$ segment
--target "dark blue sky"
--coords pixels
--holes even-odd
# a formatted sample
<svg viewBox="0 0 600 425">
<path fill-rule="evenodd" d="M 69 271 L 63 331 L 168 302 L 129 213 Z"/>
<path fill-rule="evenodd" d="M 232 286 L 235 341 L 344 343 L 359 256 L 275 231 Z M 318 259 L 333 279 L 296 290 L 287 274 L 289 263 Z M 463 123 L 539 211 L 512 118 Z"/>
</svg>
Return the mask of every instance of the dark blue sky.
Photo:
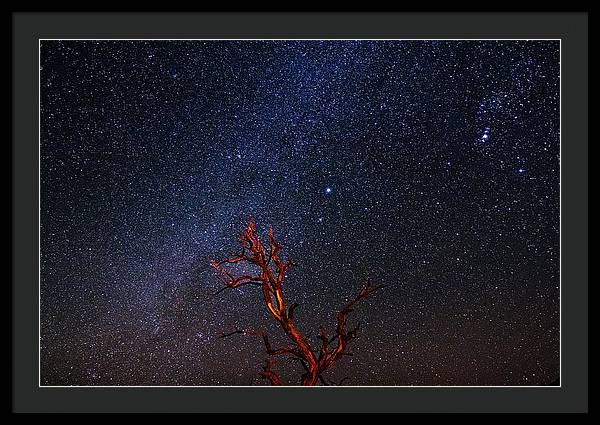
<svg viewBox="0 0 600 425">
<path fill-rule="evenodd" d="M 207 262 L 235 251 L 237 236 L 251 216 L 263 232 L 270 226 L 298 266 L 290 271 L 285 287 L 289 302 L 301 303 L 296 314 L 300 329 L 316 340 L 319 324 L 333 329 L 335 314 L 367 278 L 390 285 L 358 308 L 350 320 L 361 323 L 361 333 L 349 349 L 354 355 L 341 361 L 328 376 L 349 385 L 542 385 L 555 381 L 559 374 L 559 41 L 41 41 L 41 367 L 42 385 L 232 385 L 267 384 L 256 377 L 266 357 L 261 341 L 246 337 L 219 339 L 220 334 L 237 326 L 264 327 L 276 341 L 284 341 L 253 286 L 209 297 L 220 286 Z M 293 364 L 277 363 L 285 383 L 296 384 L 300 373 Z"/>
</svg>

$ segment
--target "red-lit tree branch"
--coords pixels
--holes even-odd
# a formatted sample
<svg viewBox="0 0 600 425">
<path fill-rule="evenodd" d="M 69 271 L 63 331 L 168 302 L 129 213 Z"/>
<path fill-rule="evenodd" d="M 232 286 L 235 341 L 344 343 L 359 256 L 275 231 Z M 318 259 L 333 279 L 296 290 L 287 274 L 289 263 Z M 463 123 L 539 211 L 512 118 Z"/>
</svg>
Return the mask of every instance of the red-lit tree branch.
<svg viewBox="0 0 600 425">
<path fill-rule="evenodd" d="M 271 345 L 268 336 L 264 331 L 236 330 L 221 337 L 226 337 L 238 334 L 259 336 L 263 338 L 267 354 L 271 356 L 287 355 L 301 362 L 305 372 L 301 378 L 301 385 L 316 385 L 319 381 L 325 385 L 330 385 L 321 375 L 329 369 L 344 355 L 352 355 L 346 352 L 348 345 L 357 335 L 358 327 L 348 331 L 346 327 L 348 316 L 359 302 L 369 297 L 384 285 L 373 285 L 369 280 L 360 291 L 337 315 L 336 334 L 329 338 L 326 329 L 321 327 L 319 333 L 321 344 L 319 351 L 315 352 L 308 341 L 300 332 L 294 324 L 294 311 L 299 306 L 295 302 L 288 307 L 283 292 L 283 283 L 289 268 L 295 265 L 292 261 L 282 259 L 280 255 L 282 247 L 276 240 L 270 227 L 268 234 L 268 248 L 264 247 L 256 232 L 254 224 L 251 220 L 247 227 L 240 237 L 242 251 L 224 260 L 210 262 L 211 266 L 217 271 L 219 278 L 224 285 L 215 295 L 228 288 L 237 288 L 247 285 L 260 286 L 267 311 L 279 324 L 294 346 L 274 349 Z M 256 274 L 245 274 L 237 277 L 225 269 L 225 265 L 236 265 L 234 264 L 246 263 L 256 267 Z M 281 385 L 281 379 L 272 369 L 274 362 L 268 358 L 260 375 L 274 385 Z"/>
<path fill-rule="evenodd" d="M 277 386 L 281 385 L 281 380 L 279 376 L 272 370 L 272 367 L 274 363 L 274 361 L 270 359 L 266 359 L 266 363 L 264 367 L 263 366 L 263 370 L 260 374 L 263 378 L 269 380 L 273 386 Z"/>
</svg>

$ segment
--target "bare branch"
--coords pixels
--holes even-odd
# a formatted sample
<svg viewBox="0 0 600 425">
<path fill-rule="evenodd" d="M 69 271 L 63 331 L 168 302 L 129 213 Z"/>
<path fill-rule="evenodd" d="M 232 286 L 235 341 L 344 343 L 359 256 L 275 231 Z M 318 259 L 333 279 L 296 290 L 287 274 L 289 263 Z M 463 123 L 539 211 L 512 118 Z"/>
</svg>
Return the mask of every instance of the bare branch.
<svg viewBox="0 0 600 425">
<path fill-rule="evenodd" d="M 328 353 L 329 343 L 329 339 L 326 331 L 324 327 L 321 326 L 320 329 L 319 338 L 321 341 L 321 347 L 319 355 L 319 363 L 323 363 L 321 362 L 327 357 Z"/>
<path fill-rule="evenodd" d="M 235 334 L 245 334 L 245 331 L 241 330 L 235 330 L 235 331 L 225 334 L 221 335 L 220 338 L 226 338 Z"/>
<path fill-rule="evenodd" d="M 384 285 L 373 285 L 369 279 L 359 292 L 357 296 L 348 303 L 345 306 L 337 315 L 337 323 L 336 332 L 337 346 L 326 358 L 322 359 L 322 366 L 323 370 L 330 368 L 339 358 L 345 351 L 349 342 L 357 336 L 358 331 L 360 324 L 355 328 L 348 332 L 346 332 L 346 324 L 348 316 L 353 310 L 353 307 L 360 302 L 360 301 L 369 297 L 378 290 L 384 287 Z"/>
<path fill-rule="evenodd" d="M 271 385 L 276 386 L 280 386 L 281 384 L 281 380 L 279 376 L 272 370 L 272 367 L 274 363 L 274 361 L 270 359 L 267 359 L 266 362 L 265 366 L 263 368 L 263 372 L 260 372 L 259 375 L 266 379 L 270 381 Z"/>
<path fill-rule="evenodd" d="M 292 321 L 294 320 L 294 314 L 295 310 L 299 305 L 298 303 L 294 303 L 289 307 L 288 314 L 288 318 L 291 322 Z"/>
<path fill-rule="evenodd" d="M 246 280 L 235 280 L 216 291 L 211 294 L 212 296 L 216 296 L 222 292 L 228 289 L 233 289 L 242 287 L 247 285 L 262 286 L 262 284 L 253 279 L 250 279 Z"/>
<path fill-rule="evenodd" d="M 257 336 L 263 339 L 267 354 L 275 356 L 278 355 L 288 355 L 296 357 L 301 357 L 297 349 L 291 347 L 273 348 L 270 343 L 267 333 L 261 330 L 245 330 L 237 329 L 233 331 L 222 335 L 221 334 L 220 338 L 226 338 L 233 335 L 240 334 L 252 336 Z"/>
<path fill-rule="evenodd" d="M 220 336 L 224 338 L 237 334 L 253 335 L 262 337 L 268 356 L 287 355 L 292 359 L 300 361 L 305 372 L 301 378 L 302 385 L 315 385 L 320 382 L 324 385 L 330 385 L 321 374 L 331 367 L 343 355 L 352 356 L 345 351 L 348 343 L 358 335 L 359 326 L 349 331 L 345 330 L 348 316 L 360 301 L 369 297 L 384 285 L 374 285 L 369 281 L 363 286 L 356 297 L 346 304 L 338 314 L 335 334 L 331 339 L 323 326 L 319 330 L 320 348 L 317 356 L 308 341 L 296 327 L 294 323 L 294 313 L 299 304 L 293 303 L 287 308 L 283 290 L 283 284 L 288 270 L 296 264 L 290 260 L 284 260 L 281 256 L 282 245 L 276 240 L 272 227 L 268 232 L 268 245 L 265 249 L 256 232 L 252 219 L 239 238 L 242 248 L 241 252 L 221 261 L 211 261 L 210 265 L 216 270 L 223 285 L 214 295 L 218 294 L 228 288 L 233 289 L 247 285 L 260 286 L 267 311 L 276 321 L 292 343 L 290 347 L 273 348 L 265 331 L 245 330 L 238 329 Z M 255 274 L 246 274 L 236 277 L 225 267 L 242 263 L 253 265 L 257 269 Z M 272 385 L 281 385 L 280 377 L 272 370 L 273 362 L 269 357 L 260 375 L 270 381 Z M 336 346 L 332 349 L 332 343 L 337 342 Z"/>
</svg>

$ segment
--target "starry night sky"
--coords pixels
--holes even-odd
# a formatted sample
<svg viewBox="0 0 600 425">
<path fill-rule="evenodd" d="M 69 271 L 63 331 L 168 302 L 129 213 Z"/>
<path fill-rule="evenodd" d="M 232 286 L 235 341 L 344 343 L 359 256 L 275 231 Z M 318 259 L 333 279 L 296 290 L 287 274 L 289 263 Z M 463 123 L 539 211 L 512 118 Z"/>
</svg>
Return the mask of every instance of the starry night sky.
<svg viewBox="0 0 600 425">
<path fill-rule="evenodd" d="M 351 357 L 344 357 L 326 377 L 350 385 L 548 385 L 559 376 L 559 41 L 41 41 L 41 385 L 268 385 L 258 375 L 266 357 L 262 340 L 248 336 L 218 337 L 237 327 L 267 329 L 275 346 L 286 340 L 267 312 L 259 289 L 251 286 L 210 296 L 220 285 L 208 262 L 238 250 L 237 238 L 251 216 L 263 236 L 271 225 L 286 253 L 299 264 L 289 272 L 284 287 L 288 303 L 299 302 L 296 323 L 316 345 L 319 324 L 334 330 L 335 314 L 368 278 L 390 286 L 368 299 L 350 317 L 350 325 L 361 323 L 359 337 L 350 344 Z M 275 365 L 285 384 L 297 385 L 302 369 L 280 358 Z"/>
</svg>

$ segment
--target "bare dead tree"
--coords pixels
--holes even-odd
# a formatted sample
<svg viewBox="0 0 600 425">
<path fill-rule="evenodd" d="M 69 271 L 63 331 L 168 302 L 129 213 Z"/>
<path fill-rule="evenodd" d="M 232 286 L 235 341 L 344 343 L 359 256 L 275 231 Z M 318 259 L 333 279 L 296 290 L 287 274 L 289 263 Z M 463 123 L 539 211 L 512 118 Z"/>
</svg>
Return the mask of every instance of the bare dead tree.
<svg viewBox="0 0 600 425">
<path fill-rule="evenodd" d="M 347 331 L 347 318 L 359 302 L 369 297 L 385 285 L 374 285 L 369 281 L 363 286 L 356 296 L 338 313 L 335 334 L 330 337 L 323 326 L 319 331 L 320 348 L 316 352 L 309 342 L 296 327 L 294 320 L 294 313 L 299 304 L 294 303 L 288 306 L 283 293 L 283 283 L 289 268 L 296 264 L 290 260 L 283 260 L 280 255 L 282 247 L 275 238 L 271 227 L 268 233 L 268 248 L 263 245 L 256 232 L 254 224 L 251 220 L 239 239 L 242 246 L 241 252 L 223 260 L 210 262 L 211 266 L 217 271 L 223 286 L 215 295 L 225 290 L 250 285 L 256 286 L 261 288 L 265 305 L 269 313 L 278 323 L 290 341 L 290 347 L 272 348 L 267 334 L 263 331 L 237 329 L 221 336 L 227 337 L 237 334 L 251 335 L 262 337 L 268 356 L 286 356 L 301 363 L 305 371 L 301 378 L 301 385 L 313 386 L 320 382 L 324 385 L 336 384 L 324 380 L 323 373 L 332 367 L 343 355 L 352 355 L 346 351 L 349 344 L 357 335 L 359 326 Z M 268 357 L 260 375 L 274 385 L 281 385 L 281 380 L 278 374 L 273 370 L 274 360 Z M 257 273 L 235 276 L 225 267 L 243 263 L 254 265 Z M 348 379 L 344 378 L 339 384 Z"/>
</svg>

